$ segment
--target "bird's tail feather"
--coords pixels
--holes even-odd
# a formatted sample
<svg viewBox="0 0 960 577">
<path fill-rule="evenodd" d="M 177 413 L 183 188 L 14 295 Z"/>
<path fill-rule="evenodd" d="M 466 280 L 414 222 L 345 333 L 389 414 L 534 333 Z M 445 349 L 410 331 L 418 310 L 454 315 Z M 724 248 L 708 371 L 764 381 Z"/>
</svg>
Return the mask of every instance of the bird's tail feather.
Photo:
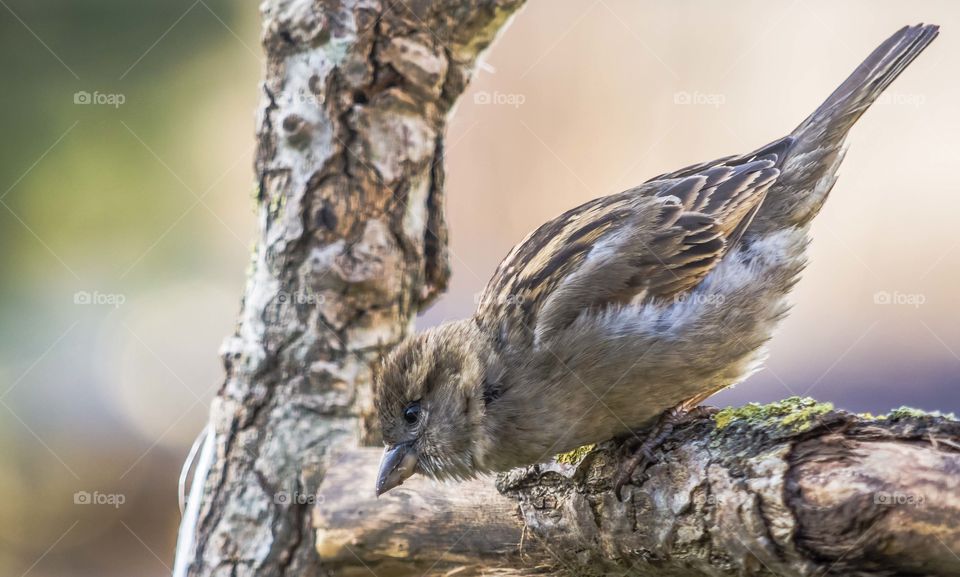
<svg viewBox="0 0 960 577">
<path fill-rule="evenodd" d="M 938 26 L 921 24 L 901 29 L 875 49 L 851 75 L 803 122 L 786 138 L 769 145 L 755 154 L 773 147 L 779 149 L 777 167 L 781 169 L 781 176 L 768 193 L 746 233 L 753 235 L 807 223 L 818 213 L 835 183 L 838 169 L 844 155 L 843 145 L 847 132 L 863 113 L 913 60 L 931 43 L 938 33 Z"/>
<path fill-rule="evenodd" d="M 822 140 L 823 136 L 842 138 L 849 129 L 863 113 L 919 54 L 938 36 L 939 29 L 938 25 L 919 25 L 907 26 L 899 30 L 874 50 L 857 68 L 793 133 L 800 141 L 808 134 Z"/>
</svg>

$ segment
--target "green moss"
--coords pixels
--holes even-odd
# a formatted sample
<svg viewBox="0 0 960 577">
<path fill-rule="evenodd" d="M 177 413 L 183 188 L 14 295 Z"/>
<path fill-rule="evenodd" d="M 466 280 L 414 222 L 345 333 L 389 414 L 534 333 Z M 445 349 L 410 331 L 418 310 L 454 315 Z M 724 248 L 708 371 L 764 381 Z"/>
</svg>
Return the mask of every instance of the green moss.
<svg viewBox="0 0 960 577">
<path fill-rule="evenodd" d="M 881 418 L 894 420 L 908 418 L 919 418 L 942 417 L 952 420 L 957 420 L 956 416 L 952 413 L 948 413 L 944 414 L 939 411 L 928 412 L 920 409 L 904 406 L 902 406 L 891 411 L 886 415 Z"/>
<path fill-rule="evenodd" d="M 902 406 L 889 412 L 886 417 L 890 419 L 907 418 L 919 418 L 929 416 L 929 414 L 922 410 L 906 406 Z"/>
<path fill-rule="evenodd" d="M 594 443 L 589 445 L 586 445 L 565 453 L 558 454 L 555 458 L 556 462 L 572 465 L 576 465 L 586 457 L 596 446 Z"/>
<path fill-rule="evenodd" d="M 715 416 L 716 430 L 719 431 L 733 424 L 739 423 L 759 427 L 780 426 L 792 432 L 803 432 L 814 426 L 820 417 L 834 410 L 832 403 L 819 402 L 809 397 L 798 397 L 794 396 L 781 401 L 765 405 L 752 403 L 739 407 L 728 407 L 718 412 Z M 870 413 L 860 413 L 855 416 L 866 421 L 909 419 L 940 417 L 956 421 L 956 416 L 951 413 L 943 414 L 939 411 L 929 412 L 905 406 L 893 410 L 886 415 L 874 415 Z"/>
<path fill-rule="evenodd" d="M 270 198 L 268 205 L 268 210 L 271 215 L 279 213 L 280 208 L 285 204 L 286 196 L 282 194 L 278 194 Z"/>
<path fill-rule="evenodd" d="M 751 425 L 764 426 L 779 425 L 798 432 L 809 429 L 816 421 L 818 417 L 832 411 L 835 407 L 830 403 L 822 403 L 808 397 L 798 397 L 794 396 L 777 402 L 764 405 L 756 403 L 750 403 L 741 407 L 729 407 L 718 412 L 715 416 L 716 428 L 720 430 L 736 422 L 744 422 Z"/>
</svg>

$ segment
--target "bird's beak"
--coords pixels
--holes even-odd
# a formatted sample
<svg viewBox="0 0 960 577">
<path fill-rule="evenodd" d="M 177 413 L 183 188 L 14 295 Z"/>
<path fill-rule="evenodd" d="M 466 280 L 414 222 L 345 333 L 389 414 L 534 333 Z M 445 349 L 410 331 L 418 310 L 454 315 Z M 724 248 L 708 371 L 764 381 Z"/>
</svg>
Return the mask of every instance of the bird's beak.
<svg viewBox="0 0 960 577">
<path fill-rule="evenodd" d="M 386 447 L 381 460 L 376 488 L 377 497 L 400 485 L 415 472 L 418 458 L 412 443 L 403 443 Z"/>
</svg>

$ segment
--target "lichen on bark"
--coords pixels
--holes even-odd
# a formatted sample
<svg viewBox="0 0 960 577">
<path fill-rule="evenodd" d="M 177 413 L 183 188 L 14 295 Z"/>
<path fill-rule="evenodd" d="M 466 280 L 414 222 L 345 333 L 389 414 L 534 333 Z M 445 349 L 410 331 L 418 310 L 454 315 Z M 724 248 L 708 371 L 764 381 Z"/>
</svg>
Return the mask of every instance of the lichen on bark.
<svg viewBox="0 0 960 577">
<path fill-rule="evenodd" d="M 770 406 L 765 419 L 735 418 L 720 429 L 707 417 L 680 427 L 666 440 L 653 465 L 635 475 L 622 503 L 612 493 L 611 480 L 627 455 L 620 442 L 602 443 L 573 457 L 514 470 L 495 479 L 483 478 L 460 484 L 436 484 L 415 476 L 380 499 L 352 487 L 374 484 L 379 454 L 375 448 L 360 448 L 340 455 L 338 465 L 321 487 L 314 517 L 326 565 L 347 571 L 352 568 L 398 575 L 421 575 L 428 570 L 459 575 L 510 574 L 724 576 L 916 575 L 953 576 L 960 570 L 960 560 L 950 552 L 960 549 L 960 479 L 960 423 L 942 416 L 893 414 L 870 419 L 836 410 L 816 414 L 813 426 L 794 426 L 813 401 L 793 399 Z"/>
<path fill-rule="evenodd" d="M 442 570 L 458 574 L 555 574 L 719 575 L 908 574 L 951 575 L 960 572 L 957 488 L 960 456 L 960 425 L 946 418 L 901 411 L 884 419 L 861 418 L 795 399 L 777 408 L 752 407 L 725 413 L 721 428 L 704 419 L 678 429 L 663 447 L 663 459 L 637 476 L 622 503 L 610 491 L 610 478 L 625 456 L 619 443 L 609 442 L 556 461 L 457 486 L 431 486 L 414 478 L 399 491 L 403 499 L 370 503 L 374 496 L 355 487 L 373 487 L 378 449 L 363 446 L 379 437 L 372 416 L 371 371 L 380 354 L 410 332 L 412 316 L 444 290 L 449 273 L 443 206 L 443 132 L 447 116 L 466 85 L 479 52 L 486 48 L 523 0 L 267 0 L 262 4 L 267 62 L 258 117 L 257 190 L 259 231 L 236 331 L 221 348 L 227 377 L 211 409 L 209 441 L 203 444 L 194 494 L 182 523 L 175 576 L 280 576 L 338 574 L 418 575 Z"/>
</svg>

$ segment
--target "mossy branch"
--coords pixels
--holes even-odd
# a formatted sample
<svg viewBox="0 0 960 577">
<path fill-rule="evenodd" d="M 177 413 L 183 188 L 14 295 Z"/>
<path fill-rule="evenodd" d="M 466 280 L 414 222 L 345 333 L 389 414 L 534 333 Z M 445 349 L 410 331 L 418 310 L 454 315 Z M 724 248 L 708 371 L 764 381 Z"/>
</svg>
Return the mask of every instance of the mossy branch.
<svg viewBox="0 0 960 577">
<path fill-rule="evenodd" d="M 559 456 L 550 463 L 514 470 L 495 479 L 479 479 L 463 484 L 438 484 L 417 478 L 375 501 L 372 489 L 378 455 L 368 449 L 343 454 L 321 487 L 314 513 L 318 546 L 326 565 L 348 572 L 365 564 L 379 575 L 476 574 L 673 575 L 776 575 L 780 577 L 822 575 L 960 575 L 960 433 L 960 425 L 953 417 L 902 408 L 880 417 L 847 413 L 810 399 L 792 398 L 777 403 L 733 408 L 678 428 L 663 446 L 659 462 L 636 474 L 621 503 L 611 492 L 611 480 L 626 455 L 621 443 L 609 442 Z"/>
</svg>

